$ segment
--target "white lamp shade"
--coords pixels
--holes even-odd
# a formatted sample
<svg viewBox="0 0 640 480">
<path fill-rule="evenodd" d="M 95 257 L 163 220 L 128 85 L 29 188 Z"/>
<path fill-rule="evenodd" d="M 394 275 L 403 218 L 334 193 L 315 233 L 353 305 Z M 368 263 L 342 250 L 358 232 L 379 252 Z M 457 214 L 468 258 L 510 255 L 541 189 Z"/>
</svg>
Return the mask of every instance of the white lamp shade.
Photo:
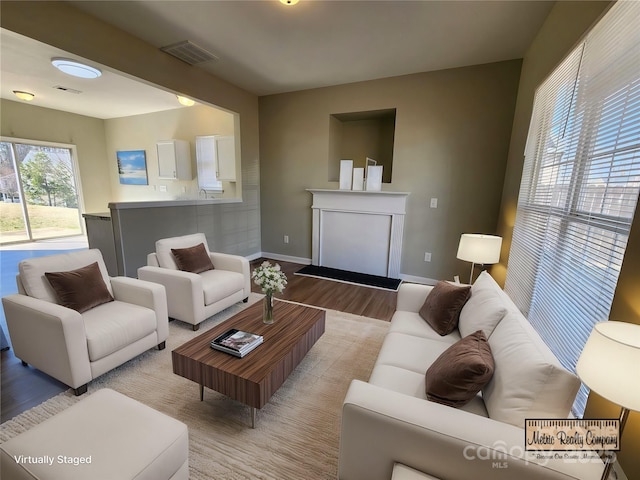
<svg viewBox="0 0 640 480">
<path fill-rule="evenodd" d="M 585 345 L 576 367 L 577 373 L 583 383 L 592 390 L 604 398 L 622 407 L 636 411 L 640 411 L 640 376 L 637 369 L 640 364 L 640 325 L 623 322 L 607 321 L 596 324 Z"/>
<path fill-rule="evenodd" d="M 462 234 L 457 254 L 457 258 L 462 260 L 479 264 L 494 264 L 499 262 L 502 238 L 498 236 L 478 234 Z"/>
</svg>

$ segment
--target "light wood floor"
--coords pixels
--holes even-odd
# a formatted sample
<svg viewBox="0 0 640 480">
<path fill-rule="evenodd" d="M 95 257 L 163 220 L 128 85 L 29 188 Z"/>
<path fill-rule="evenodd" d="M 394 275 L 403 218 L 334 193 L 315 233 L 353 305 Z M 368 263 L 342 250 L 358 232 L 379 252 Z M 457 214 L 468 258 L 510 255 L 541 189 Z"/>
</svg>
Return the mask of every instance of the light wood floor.
<svg viewBox="0 0 640 480">
<path fill-rule="evenodd" d="M 347 284 L 326 280 L 300 276 L 294 274 L 302 265 L 286 262 L 276 262 L 280 264 L 288 279 L 288 284 L 283 294 L 276 296 L 283 299 L 388 321 L 394 313 L 397 293 L 388 291 Z M 1 366 L 1 409 L 0 422 L 4 422 L 29 409 L 68 389 L 66 385 L 31 367 L 23 367 L 19 359 L 14 356 L 11 349 L 0 354 Z M 252 269 L 266 259 L 259 259 L 252 262 Z M 252 283 L 252 291 L 260 293 L 260 288 Z"/>
</svg>

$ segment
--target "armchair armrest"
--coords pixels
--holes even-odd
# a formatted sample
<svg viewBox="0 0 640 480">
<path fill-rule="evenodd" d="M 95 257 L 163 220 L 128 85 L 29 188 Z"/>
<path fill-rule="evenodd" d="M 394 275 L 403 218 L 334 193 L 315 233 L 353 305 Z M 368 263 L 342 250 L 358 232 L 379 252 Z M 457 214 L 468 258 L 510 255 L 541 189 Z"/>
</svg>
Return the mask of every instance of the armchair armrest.
<svg viewBox="0 0 640 480">
<path fill-rule="evenodd" d="M 165 341 L 168 337 L 169 332 L 168 327 L 168 312 L 166 291 L 164 286 L 160 284 L 142 280 L 125 277 L 110 277 L 113 293 L 116 300 L 149 308 L 155 312 L 157 321 L 157 325 L 158 343 Z"/>
<path fill-rule="evenodd" d="M 403 283 L 399 288 L 398 292 L 396 310 L 407 311 L 417 313 L 424 303 L 427 297 L 433 288 L 433 286 L 430 286 L 421 284 Z"/>
<path fill-rule="evenodd" d="M 81 314 L 74 310 L 46 301 L 20 294 L 13 294 L 2 298 L 7 324 L 15 355 L 23 361 L 76 389 L 92 380 L 85 329 Z"/>
<path fill-rule="evenodd" d="M 194 273 L 151 266 L 146 266 L 138 268 L 138 279 L 159 284 L 164 286 L 165 290 L 168 307 L 168 316 L 196 325 L 203 318 L 205 305 L 204 300 L 204 293 L 202 279 L 199 275 Z"/>
<path fill-rule="evenodd" d="M 456 479 L 503 479 L 534 480 L 545 479 L 599 479 L 604 468 L 601 462 L 586 463 L 547 459 L 538 460 L 533 452 L 524 452 L 524 432 L 520 428 L 467 412 L 389 390 L 354 379 L 349 387 L 343 406 L 339 464 L 339 480 L 388 480 L 391 476 L 394 463 L 398 462 L 437 478 Z"/>
<path fill-rule="evenodd" d="M 210 252 L 210 256 L 213 264 L 216 269 L 232 271 L 243 274 L 245 278 L 244 295 L 249 296 L 251 289 L 250 265 L 248 260 L 244 257 L 237 255 L 226 254 L 222 253 Z"/>
</svg>

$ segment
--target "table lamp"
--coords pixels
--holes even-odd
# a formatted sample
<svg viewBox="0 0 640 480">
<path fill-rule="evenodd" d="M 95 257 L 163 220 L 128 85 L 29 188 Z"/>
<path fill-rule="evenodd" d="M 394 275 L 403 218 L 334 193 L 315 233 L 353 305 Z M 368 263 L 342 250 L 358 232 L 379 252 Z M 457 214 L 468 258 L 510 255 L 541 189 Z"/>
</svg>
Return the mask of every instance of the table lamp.
<svg viewBox="0 0 640 480">
<path fill-rule="evenodd" d="M 640 382 L 638 378 L 637 369 L 640 364 L 640 325 L 615 321 L 598 322 L 594 327 L 577 362 L 576 371 L 582 382 L 590 389 L 609 401 L 621 406 L 620 423 L 620 439 L 630 410 L 640 411 Z M 607 455 L 602 480 L 607 479 L 613 464 Z"/>
<path fill-rule="evenodd" d="M 478 234 L 462 234 L 460 240 L 457 254 L 457 258 L 465 261 L 472 262 L 469 284 L 473 282 L 473 272 L 476 264 L 494 264 L 499 262 L 502 238 L 498 236 Z"/>
</svg>

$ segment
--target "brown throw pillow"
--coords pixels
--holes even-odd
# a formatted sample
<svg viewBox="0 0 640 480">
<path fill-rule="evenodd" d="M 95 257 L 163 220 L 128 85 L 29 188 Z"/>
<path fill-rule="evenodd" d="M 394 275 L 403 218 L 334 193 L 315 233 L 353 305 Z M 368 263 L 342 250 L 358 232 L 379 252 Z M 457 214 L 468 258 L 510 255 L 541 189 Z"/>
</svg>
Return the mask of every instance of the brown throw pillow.
<svg viewBox="0 0 640 480">
<path fill-rule="evenodd" d="M 214 267 L 203 243 L 201 243 L 192 247 L 180 249 L 171 249 L 172 252 L 179 270 L 195 273 L 199 273 L 214 269 Z"/>
<path fill-rule="evenodd" d="M 494 361 L 488 341 L 482 330 L 478 330 L 474 333 L 465 337 L 444 351 L 433 363 L 426 372 L 426 394 L 428 400 L 457 408 L 464 406 L 490 381 L 494 371 Z"/>
<path fill-rule="evenodd" d="M 97 262 L 75 270 L 62 272 L 45 272 L 46 277 L 56 294 L 60 305 L 67 307 L 82 313 L 97 306 L 114 300 L 109 291 L 105 283 Z"/>
<path fill-rule="evenodd" d="M 419 315 L 438 333 L 442 336 L 449 334 L 457 327 L 461 309 L 470 297 L 471 293 L 471 286 L 462 286 L 454 285 L 448 282 L 440 281 L 434 287 L 427 297 L 423 305 L 419 311 Z"/>
</svg>

